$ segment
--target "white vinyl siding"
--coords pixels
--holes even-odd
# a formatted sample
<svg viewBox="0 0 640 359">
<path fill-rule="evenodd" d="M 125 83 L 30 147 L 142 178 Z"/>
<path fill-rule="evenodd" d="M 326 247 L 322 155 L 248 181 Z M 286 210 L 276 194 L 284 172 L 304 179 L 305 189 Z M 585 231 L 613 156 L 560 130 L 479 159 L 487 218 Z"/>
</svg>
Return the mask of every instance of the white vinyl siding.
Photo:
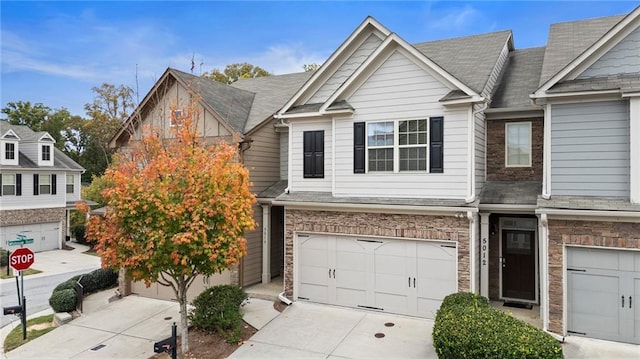
<svg viewBox="0 0 640 359">
<path fill-rule="evenodd" d="M 332 162 L 331 143 L 333 140 L 333 136 L 331 132 L 331 122 L 323 120 L 302 120 L 293 122 L 291 131 L 293 151 L 291 160 L 292 164 L 292 183 L 290 187 L 292 191 L 306 191 L 331 192 L 331 175 L 330 177 Z M 304 165 L 303 161 L 304 157 L 303 148 L 303 133 L 306 131 L 320 131 L 324 129 L 324 143 L 325 147 L 324 158 L 324 178 L 304 178 Z M 352 148 L 350 151 L 351 157 L 353 157 Z"/>
<path fill-rule="evenodd" d="M 636 74 L 640 73 L 640 28 L 638 28 L 616 45 L 605 54 L 581 74 L 577 77 L 580 79 L 609 76 L 613 75 Z"/>
<path fill-rule="evenodd" d="M 66 195 L 64 179 L 65 177 L 65 172 L 38 172 L 41 176 L 56 173 L 57 177 L 57 182 L 56 195 L 49 194 L 33 196 L 33 172 L 19 172 L 23 175 L 21 184 L 22 196 L 0 196 L 0 207 L 3 210 L 28 209 L 65 207 L 68 196 Z M 18 173 L 3 170 L 3 174 L 13 174 Z M 79 198 L 79 187 L 78 189 L 78 200 Z"/>
<path fill-rule="evenodd" d="M 551 189 L 552 195 L 616 196 L 628 198 L 630 186 L 630 136 L 629 101 L 608 101 L 601 102 L 552 105 L 551 110 Z"/>
<path fill-rule="evenodd" d="M 337 90 L 339 86 L 343 84 L 368 57 L 383 41 L 376 35 L 372 34 L 360 46 L 335 72 L 306 103 L 323 103 Z"/>
<path fill-rule="evenodd" d="M 335 196 L 373 196 L 396 197 L 442 198 L 465 198 L 467 191 L 468 138 L 469 109 L 464 107 L 449 109 L 442 106 L 438 100 L 451 90 L 445 86 L 401 53 L 396 52 L 369 77 L 347 101 L 356 109 L 352 119 L 336 119 L 335 148 L 335 167 Z M 353 174 L 353 122 L 375 122 L 399 119 L 427 119 L 435 116 L 442 116 L 444 127 L 444 173 L 430 174 L 423 172 L 379 173 Z"/>
</svg>

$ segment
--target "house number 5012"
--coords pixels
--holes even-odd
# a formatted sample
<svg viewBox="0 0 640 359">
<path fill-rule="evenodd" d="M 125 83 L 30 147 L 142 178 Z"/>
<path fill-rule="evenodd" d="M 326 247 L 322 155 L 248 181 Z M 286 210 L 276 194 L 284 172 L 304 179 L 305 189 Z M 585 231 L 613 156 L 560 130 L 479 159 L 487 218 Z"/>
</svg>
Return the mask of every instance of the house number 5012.
<svg viewBox="0 0 640 359">
<path fill-rule="evenodd" d="M 481 253 L 481 262 L 482 266 L 486 266 L 488 262 L 488 242 L 487 238 L 482 238 Z"/>
</svg>

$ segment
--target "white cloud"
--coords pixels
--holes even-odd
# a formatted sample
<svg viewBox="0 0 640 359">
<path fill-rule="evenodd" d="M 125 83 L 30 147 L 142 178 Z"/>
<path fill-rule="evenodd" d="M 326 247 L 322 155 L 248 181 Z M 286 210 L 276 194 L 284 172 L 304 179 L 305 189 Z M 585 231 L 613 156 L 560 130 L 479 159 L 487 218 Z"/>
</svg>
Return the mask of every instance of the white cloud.
<svg viewBox="0 0 640 359">
<path fill-rule="evenodd" d="M 480 14 L 480 12 L 470 5 L 465 5 L 463 8 L 457 7 L 447 8 L 443 11 L 433 10 L 435 9 L 429 9 L 429 19 L 430 17 L 429 27 L 436 29 L 459 29 L 472 26 L 475 20 Z"/>
</svg>

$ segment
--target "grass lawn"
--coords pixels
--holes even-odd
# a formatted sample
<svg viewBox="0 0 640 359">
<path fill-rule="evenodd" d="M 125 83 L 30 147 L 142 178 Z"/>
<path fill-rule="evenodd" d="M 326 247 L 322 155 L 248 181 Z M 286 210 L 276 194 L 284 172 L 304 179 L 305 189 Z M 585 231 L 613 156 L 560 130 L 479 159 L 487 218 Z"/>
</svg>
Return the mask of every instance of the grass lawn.
<svg viewBox="0 0 640 359">
<path fill-rule="evenodd" d="M 22 328 L 20 324 L 12 330 L 5 339 L 4 346 L 5 353 L 6 352 L 10 351 L 54 329 L 53 322 L 53 314 L 27 320 L 27 340 L 22 340 Z"/>
<path fill-rule="evenodd" d="M 9 269 L 9 274 L 7 277 L 7 268 L 8 267 L 4 266 L 0 268 L 0 279 L 3 279 L 10 278 L 14 277 L 12 269 Z M 24 273 L 25 277 L 27 275 L 37 274 L 43 272 L 36 269 L 28 268 L 30 269 L 25 270 Z"/>
</svg>

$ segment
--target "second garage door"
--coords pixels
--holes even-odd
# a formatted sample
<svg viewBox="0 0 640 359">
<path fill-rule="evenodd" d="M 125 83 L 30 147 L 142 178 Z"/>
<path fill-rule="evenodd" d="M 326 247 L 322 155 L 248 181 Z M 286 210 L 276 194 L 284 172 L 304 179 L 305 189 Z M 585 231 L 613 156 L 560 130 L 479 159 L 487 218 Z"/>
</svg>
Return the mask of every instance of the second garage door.
<svg viewBox="0 0 640 359">
<path fill-rule="evenodd" d="M 640 293 L 640 251 L 631 251 L 567 247 L 567 290 L 568 322 L 567 329 L 570 334 L 579 335 L 602 339 L 640 344 L 640 311 L 639 307 Z"/>
<path fill-rule="evenodd" d="M 457 251 L 455 242 L 450 242 L 338 236 L 319 234 L 297 234 L 297 283 L 296 294 L 298 299 L 338 305 L 371 309 L 394 313 L 433 318 L 443 298 L 447 295 L 457 291 Z"/>
<path fill-rule="evenodd" d="M 60 249 L 61 242 L 60 238 L 61 234 L 60 226 L 61 226 L 60 222 L 54 222 L 50 223 L 32 224 L 25 225 L 9 226 L 0 228 L 0 236 L 2 239 L 2 247 L 12 250 L 16 248 L 8 246 L 8 241 L 16 239 L 18 234 L 24 235 L 27 239 L 33 239 L 34 242 L 24 245 L 33 251 L 38 252 Z"/>
</svg>

